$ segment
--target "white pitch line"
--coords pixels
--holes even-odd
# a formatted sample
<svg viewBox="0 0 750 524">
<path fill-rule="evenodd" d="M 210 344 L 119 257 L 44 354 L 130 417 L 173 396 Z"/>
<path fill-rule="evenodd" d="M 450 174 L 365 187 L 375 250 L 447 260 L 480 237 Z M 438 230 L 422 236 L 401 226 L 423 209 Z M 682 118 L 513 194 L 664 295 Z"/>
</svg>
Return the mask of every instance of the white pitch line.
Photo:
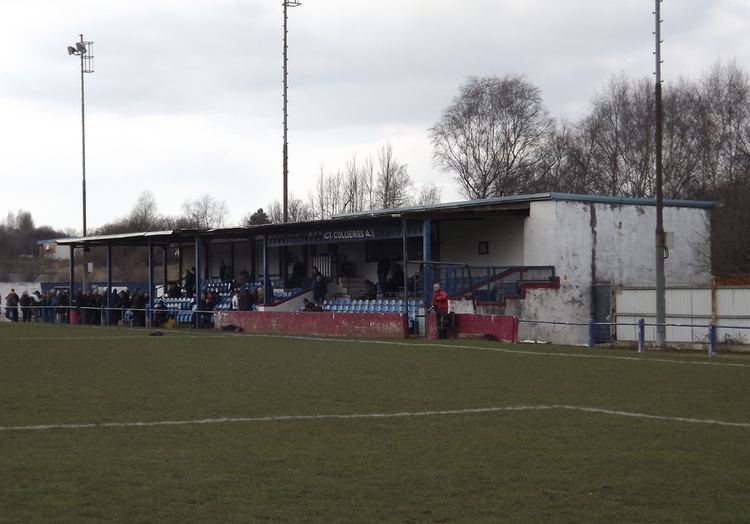
<svg viewBox="0 0 750 524">
<path fill-rule="evenodd" d="M 467 345 L 432 343 L 415 343 L 384 340 L 351 339 L 315 337 L 307 336 L 246 333 L 182 333 L 174 332 L 168 334 L 162 331 L 163 335 L 172 338 L 204 338 L 216 336 L 225 337 L 239 337 L 246 336 L 295 340 L 322 341 L 338 343 L 372 344 L 424 348 L 466 349 L 520 355 L 550 357 L 593 359 L 599 359 L 647 363 L 652 362 L 685 365 L 750 368 L 750 364 L 708 361 L 695 361 L 645 357 L 635 357 L 547 352 L 539 352 L 520 349 L 513 349 L 498 347 L 484 347 Z M 4 340 L 97 340 L 159 338 L 150 336 L 145 332 L 141 335 L 92 336 L 43 337 L 3 337 Z"/>
<path fill-rule="evenodd" d="M 523 411 L 564 410 L 650 420 L 746 428 L 750 428 L 750 423 L 722 421 L 718 420 L 656 415 L 600 408 L 565 405 L 549 405 L 527 406 L 513 406 L 408 412 L 356 414 L 289 415 L 254 417 L 230 417 L 195 419 L 190 420 L 119 422 L 70 424 L 54 424 L 23 426 L 0 426 L 0 432 L 55 430 L 70 430 L 104 428 L 117 428 L 194 425 L 236 423 L 271 422 L 322 420 L 369 419 L 405 418 L 435 416 L 463 415 Z"/>
<path fill-rule="evenodd" d="M 289 339 L 316 341 L 377 344 L 425 348 L 470 349 L 474 350 L 496 352 L 519 355 L 572 358 L 597 359 L 643 362 L 652 362 L 708 366 L 733 367 L 750 368 L 750 364 L 719 362 L 693 361 L 646 357 L 642 358 L 607 355 L 575 354 L 568 353 L 540 352 L 518 349 L 498 348 L 463 345 L 442 344 L 438 343 L 419 344 L 406 342 L 351 339 L 327 338 L 287 335 L 276 335 L 244 333 L 242 334 L 233 334 L 232 336 L 250 335 L 256 337 L 284 338 Z"/>
</svg>

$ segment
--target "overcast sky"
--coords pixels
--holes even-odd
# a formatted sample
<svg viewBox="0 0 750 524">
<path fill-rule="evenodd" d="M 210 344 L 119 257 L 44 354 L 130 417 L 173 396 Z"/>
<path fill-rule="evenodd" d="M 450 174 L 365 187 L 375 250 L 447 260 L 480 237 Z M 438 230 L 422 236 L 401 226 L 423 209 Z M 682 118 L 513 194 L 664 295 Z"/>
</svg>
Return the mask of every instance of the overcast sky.
<svg viewBox="0 0 750 524">
<path fill-rule="evenodd" d="M 142 190 L 153 191 L 162 213 L 179 214 L 182 201 L 207 193 L 227 203 L 233 223 L 247 213 L 282 197 L 282 9 L 280 0 L 0 0 L 0 213 L 29 209 L 38 224 L 81 229 L 81 142 L 79 61 L 65 50 L 83 34 L 94 43 L 95 73 L 86 75 L 87 187 L 89 229 L 126 215 Z M 309 0 L 289 11 L 290 192 L 305 198 L 322 164 L 327 171 L 341 168 L 354 153 L 362 159 L 388 140 L 417 183 L 433 182 L 442 188 L 443 202 L 460 199 L 453 178 L 433 167 L 428 132 L 468 76 L 522 74 L 539 87 L 553 116 L 575 119 L 587 111 L 591 98 L 612 75 L 651 76 L 653 69 L 653 0 L 375 0 L 371 1 Z M 736 59 L 740 66 L 750 68 L 750 0 L 667 0 L 662 4 L 665 83 L 682 76 L 699 77 L 718 60 Z"/>
</svg>

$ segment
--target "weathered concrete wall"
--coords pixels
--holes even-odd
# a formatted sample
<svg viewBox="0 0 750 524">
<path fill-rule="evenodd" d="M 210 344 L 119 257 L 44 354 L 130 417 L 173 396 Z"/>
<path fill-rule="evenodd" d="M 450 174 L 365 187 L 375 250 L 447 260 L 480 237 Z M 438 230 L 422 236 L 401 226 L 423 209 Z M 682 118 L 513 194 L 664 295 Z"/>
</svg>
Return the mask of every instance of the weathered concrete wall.
<svg viewBox="0 0 750 524">
<path fill-rule="evenodd" d="M 215 313 L 215 324 L 217 328 L 228 325 L 241 326 L 245 332 L 268 334 L 291 334 L 371 338 L 405 338 L 408 334 L 406 318 L 399 314 L 371 314 L 315 312 L 251 312 L 228 311 Z"/>
<path fill-rule="evenodd" d="M 528 290 L 525 300 L 509 302 L 506 312 L 523 320 L 536 320 L 587 323 L 591 315 L 592 303 L 592 282 L 612 282 L 616 285 L 634 286 L 654 283 L 655 250 L 654 246 L 655 208 L 651 206 L 631 206 L 553 201 L 532 203 L 525 230 L 525 265 L 554 265 L 560 278 L 560 288 L 556 290 Z M 666 280 L 671 284 L 704 284 L 710 281 L 710 271 L 701 266 L 700 243 L 704 242 L 709 211 L 702 209 L 666 207 L 664 211 L 665 229 L 674 233 L 674 246 L 665 265 Z M 587 343 L 588 332 L 586 326 L 554 326 L 521 322 L 518 338 L 550 341 L 573 344 Z"/>
<path fill-rule="evenodd" d="M 518 322 L 514 317 L 497 315 L 463 314 L 456 314 L 453 328 L 449 330 L 448 337 L 453 339 L 458 338 L 476 338 L 489 336 L 499 341 L 510 342 L 518 342 Z M 427 338 L 431 340 L 438 339 L 437 316 L 433 313 L 427 316 Z"/>
<path fill-rule="evenodd" d="M 441 260 L 447 262 L 465 263 L 472 265 L 522 265 L 524 261 L 524 229 L 525 217 L 508 216 L 508 217 L 462 221 L 445 221 L 440 223 Z M 478 255 L 478 244 L 481 240 L 488 242 L 489 253 L 484 255 Z"/>
<path fill-rule="evenodd" d="M 655 281 L 655 243 L 654 234 L 656 219 L 656 210 L 654 206 L 622 206 L 596 205 L 597 226 L 596 231 L 596 261 L 598 281 L 614 280 L 618 284 L 630 286 L 653 285 Z M 665 261 L 665 279 L 672 285 L 708 285 L 711 279 L 710 270 L 700 255 L 701 248 L 710 253 L 707 242 L 703 248 L 700 244 L 706 242 L 709 211 L 703 209 L 664 207 L 664 230 L 673 234 L 674 247 L 669 250 L 669 256 Z"/>
<path fill-rule="evenodd" d="M 528 289 L 524 300 L 508 300 L 506 314 L 517 316 L 520 320 L 538 320 L 566 322 L 582 319 L 588 320 L 590 313 L 590 294 L 592 239 L 588 206 L 568 206 L 566 202 L 533 202 L 526 224 L 524 239 L 525 243 L 524 265 L 554 265 L 560 280 L 560 289 Z M 585 343 L 587 331 L 572 327 L 522 323 L 519 326 L 519 339 L 552 341 L 572 344 Z"/>
</svg>

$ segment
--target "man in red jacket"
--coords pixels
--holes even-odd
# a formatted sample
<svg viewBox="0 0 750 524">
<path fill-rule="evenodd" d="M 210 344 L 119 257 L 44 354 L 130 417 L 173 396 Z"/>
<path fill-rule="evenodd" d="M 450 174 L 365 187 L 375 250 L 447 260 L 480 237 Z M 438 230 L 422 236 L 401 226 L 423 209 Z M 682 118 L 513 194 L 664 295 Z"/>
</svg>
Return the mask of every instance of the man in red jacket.
<svg viewBox="0 0 750 524">
<path fill-rule="evenodd" d="M 438 329 L 438 338 L 443 339 L 447 339 L 447 331 L 446 320 L 448 312 L 448 295 L 446 291 L 442 289 L 439 283 L 435 282 L 433 285 L 432 308 L 436 313 Z"/>
</svg>

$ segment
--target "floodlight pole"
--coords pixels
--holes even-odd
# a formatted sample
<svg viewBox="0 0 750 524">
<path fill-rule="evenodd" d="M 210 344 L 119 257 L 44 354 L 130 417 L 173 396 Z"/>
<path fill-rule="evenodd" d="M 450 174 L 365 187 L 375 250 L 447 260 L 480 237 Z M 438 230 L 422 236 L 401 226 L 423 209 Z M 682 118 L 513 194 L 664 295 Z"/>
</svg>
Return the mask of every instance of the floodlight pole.
<svg viewBox="0 0 750 524">
<path fill-rule="evenodd" d="M 288 7 L 295 7 L 300 5 L 299 0 L 284 0 L 282 4 L 283 6 L 283 222 L 288 223 L 288 99 L 287 95 L 288 85 L 288 74 L 287 70 L 288 60 L 288 32 L 287 28 L 288 24 Z"/>
<path fill-rule="evenodd" d="M 87 210 L 86 195 L 86 162 L 85 119 L 85 90 L 84 73 L 93 73 L 93 57 L 91 53 L 93 42 L 84 40 L 84 35 L 80 34 L 80 41 L 76 43 L 75 47 L 68 47 L 69 54 L 80 56 L 81 99 L 82 160 L 82 209 L 83 227 L 82 231 L 83 237 L 87 237 L 87 218 L 86 214 Z M 84 269 L 82 275 L 82 287 L 85 292 L 87 266 L 86 268 L 85 241 L 83 247 L 83 259 Z"/>
<path fill-rule="evenodd" d="M 79 53 L 80 59 L 81 96 L 82 148 L 82 200 L 83 222 L 83 236 L 87 237 L 86 201 L 86 159 L 85 136 L 85 110 L 84 65 L 84 52 Z M 83 34 L 80 34 L 80 42 L 85 45 L 83 37 Z M 86 272 L 86 268 L 84 268 L 84 276 Z"/>
<path fill-rule="evenodd" d="M 664 348 L 666 344 L 666 325 L 665 274 L 665 235 L 663 221 L 663 179 L 662 175 L 663 137 L 663 119 L 661 65 L 661 24 L 660 5 L 662 0 L 655 0 L 655 71 L 655 129 L 656 178 L 655 182 L 656 206 L 655 254 L 656 300 L 656 348 Z"/>
</svg>

